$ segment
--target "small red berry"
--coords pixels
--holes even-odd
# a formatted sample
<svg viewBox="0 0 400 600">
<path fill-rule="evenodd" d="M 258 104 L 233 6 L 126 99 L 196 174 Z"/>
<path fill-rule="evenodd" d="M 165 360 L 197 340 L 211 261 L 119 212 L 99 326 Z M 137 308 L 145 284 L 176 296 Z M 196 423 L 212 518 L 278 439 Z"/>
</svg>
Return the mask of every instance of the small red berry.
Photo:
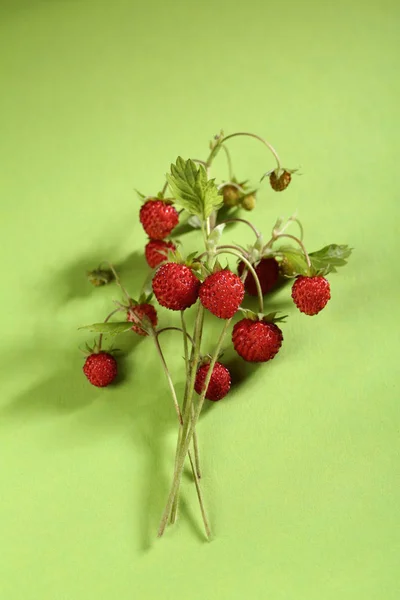
<svg viewBox="0 0 400 600">
<path fill-rule="evenodd" d="M 130 307 L 127 313 L 127 320 L 133 322 L 132 330 L 139 335 L 144 336 L 148 335 L 147 331 L 141 327 L 138 321 L 142 321 L 145 316 L 149 319 L 153 327 L 157 326 L 158 319 L 156 310 L 153 305 L 147 303 L 143 303 Z"/>
<path fill-rule="evenodd" d="M 264 321 L 255 321 L 251 319 L 244 319 L 235 324 L 232 335 L 232 339 L 235 350 L 243 359 L 249 362 L 265 362 L 274 358 L 282 345 L 283 337 L 282 332 L 276 324 Z"/>
<path fill-rule="evenodd" d="M 152 284 L 154 293 L 159 303 L 163 306 L 171 310 L 184 310 L 194 304 L 198 298 L 200 282 L 186 265 L 169 262 L 161 265 L 154 277 Z"/>
<path fill-rule="evenodd" d="M 104 352 L 100 352 L 98 353 L 94 353 L 88 356 L 83 367 L 83 370 L 87 378 L 91 384 L 97 387 L 105 387 L 112 383 L 116 377 L 118 372 L 116 359 L 111 354 Z"/>
<path fill-rule="evenodd" d="M 151 238 L 157 240 L 161 240 L 168 236 L 171 232 L 179 223 L 179 216 L 175 208 L 170 204 L 161 200 L 155 200 L 149 200 L 143 204 L 140 210 L 140 220 L 147 235 Z"/>
<path fill-rule="evenodd" d="M 312 276 L 314 277 L 298 276 L 292 287 L 292 297 L 296 305 L 300 311 L 310 316 L 315 315 L 321 311 L 325 307 L 331 296 L 329 282 L 322 276 Z"/>
<path fill-rule="evenodd" d="M 286 189 L 290 183 L 291 179 L 291 174 L 288 170 L 283 170 L 283 171 L 278 178 L 275 170 L 270 174 L 269 179 L 271 187 L 276 191 L 282 191 Z"/>
<path fill-rule="evenodd" d="M 279 266 L 277 261 L 273 258 L 263 258 L 254 268 L 259 279 L 263 295 L 269 292 L 274 287 L 278 280 L 279 274 Z M 252 296 L 257 296 L 257 288 L 255 280 L 252 274 L 249 272 L 246 277 L 244 284 L 246 293 Z M 246 265 L 241 261 L 238 266 L 238 272 L 241 277 Z"/>
<path fill-rule="evenodd" d="M 217 401 L 225 397 L 229 392 L 231 384 L 231 378 L 229 370 L 222 364 L 216 361 L 205 396 L 205 398 L 213 401 Z M 204 364 L 198 369 L 195 384 L 195 390 L 199 395 L 203 392 L 206 378 L 210 368 L 210 364 Z"/>
<path fill-rule="evenodd" d="M 222 319 L 229 319 L 236 313 L 244 297 L 244 285 L 238 276 L 228 269 L 224 269 L 216 272 L 208 276 L 202 284 L 199 293 L 200 300 L 204 307 L 216 316 Z"/>
<path fill-rule="evenodd" d="M 167 261 L 167 254 L 169 250 L 174 251 L 176 250 L 176 246 L 173 242 L 161 240 L 149 240 L 145 247 L 145 257 L 148 264 L 151 268 L 155 268 L 162 262 Z"/>
</svg>

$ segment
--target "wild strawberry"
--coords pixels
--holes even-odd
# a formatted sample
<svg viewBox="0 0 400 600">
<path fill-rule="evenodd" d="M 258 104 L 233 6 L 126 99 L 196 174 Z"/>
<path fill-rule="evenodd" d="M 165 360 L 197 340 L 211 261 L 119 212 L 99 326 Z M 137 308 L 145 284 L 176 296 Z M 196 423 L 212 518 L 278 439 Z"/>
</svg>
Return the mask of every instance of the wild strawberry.
<svg viewBox="0 0 400 600">
<path fill-rule="evenodd" d="M 245 318 L 235 324 L 232 335 L 232 339 L 235 350 L 243 359 L 249 362 L 265 362 L 273 358 L 277 353 L 282 345 L 283 337 L 282 332 L 278 326 L 274 323 L 261 320 L 256 320 Z"/>
<path fill-rule="evenodd" d="M 322 276 L 314 276 L 310 277 L 302 276 L 298 276 L 292 287 L 292 297 L 296 305 L 300 311 L 310 316 L 315 315 L 321 311 L 325 307 L 331 296 L 329 282 Z"/>
<path fill-rule="evenodd" d="M 127 320 L 133 322 L 132 330 L 139 335 L 144 336 L 149 335 L 145 328 L 141 327 L 140 321 L 147 318 L 150 322 L 153 327 L 157 326 L 158 319 L 156 310 L 152 304 L 146 303 L 141 303 L 130 307 L 127 313 Z M 146 321 L 143 326 L 146 327 Z"/>
<path fill-rule="evenodd" d="M 147 244 L 145 248 L 145 254 L 146 260 L 148 264 L 151 268 L 155 268 L 162 262 L 167 261 L 167 254 L 170 249 L 172 251 L 177 250 L 175 244 L 170 241 L 157 240 L 151 239 Z"/>
<path fill-rule="evenodd" d="M 269 292 L 276 284 L 279 276 L 279 266 L 277 262 L 274 258 L 263 258 L 254 268 L 259 279 L 259 280 L 263 295 Z M 252 274 L 249 271 L 244 282 L 245 291 L 252 296 L 257 296 L 257 288 L 255 280 Z M 240 277 L 245 269 L 245 264 L 241 261 L 238 266 L 238 271 Z"/>
<path fill-rule="evenodd" d="M 239 205 L 239 199 L 241 194 L 239 190 L 236 186 L 232 185 L 227 185 L 222 187 L 222 192 L 224 205 L 228 207 L 233 207 Z"/>
<path fill-rule="evenodd" d="M 116 377 L 118 372 L 116 359 L 112 355 L 106 352 L 99 352 L 97 353 L 93 353 L 88 356 L 83 367 L 83 370 L 87 378 L 91 384 L 97 387 L 105 387 L 112 383 Z"/>
<path fill-rule="evenodd" d="M 222 364 L 216 361 L 205 396 L 205 398 L 213 401 L 217 401 L 225 397 L 229 392 L 231 384 L 231 378 L 229 370 Z M 210 368 L 210 364 L 202 364 L 197 372 L 195 383 L 195 390 L 199 395 L 203 392 L 206 378 Z"/>
<path fill-rule="evenodd" d="M 140 220 L 147 235 L 151 238 L 157 240 L 161 240 L 168 236 L 171 232 L 178 224 L 179 220 L 179 216 L 175 208 L 167 202 L 156 199 L 151 199 L 143 204 L 140 210 Z"/>
<path fill-rule="evenodd" d="M 161 265 L 153 279 L 152 285 L 154 293 L 159 303 L 163 306 L 171 310 L 184 310 L 194 304 L 198 298 L 200 282 L 195 276 L 190 268 L 183 264 L 169 262 Z"/>
<path fill-rule="evenodd" d="M 244 285 L 238 276 L 228 269 L 224 269 L 209 275 L 201 285 L 199 293 L 200 300 L 204 307 L 216 316 L 222 319 L 229 319 L 236 313 L 244 297 Z"/>
<path fill-rule="evenodd" d="M 245 210 L 250 211 L 254 210 L 254 209 L 256 205 L 256 197 L 254 193 L 243 197 L 241 201 L 241 205 Z"/>
<path fill-rule="evenodd" d="M 291 171 L 284 169 L 276 169 L 270 173 L 269 179 L 271 187 L 276 191 L 282 191 L 287 188 L 290 183 L 291 179 Z"/>
</svg>

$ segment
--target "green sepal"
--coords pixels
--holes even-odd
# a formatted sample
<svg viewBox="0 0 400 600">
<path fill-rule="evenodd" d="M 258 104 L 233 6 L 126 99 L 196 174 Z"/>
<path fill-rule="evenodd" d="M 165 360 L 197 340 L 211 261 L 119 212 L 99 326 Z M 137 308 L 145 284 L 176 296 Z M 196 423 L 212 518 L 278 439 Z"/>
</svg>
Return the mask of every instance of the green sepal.
<svg viewBox="0 0 400 600">
<path fill-rule="evenodd" d="M 102 323 L 97 323 L 90 325 L 81 327 L 78 329 L 86 329 L 93 332 L 106 334 L 115 335 L 129 331 L 132 327 L 132 322 L 116 322 L 112 323 L 108 322 Z"/>
<path fill-rule="evenodd" d="M 278 317 L 279 311 L 276 311 L 269 313 L 266 315 L 262 315 L 261 321 L 262 320 L 265 322 L 273 323 L 277 323 L 286 322 L 286 317 L 287 319 L 288 315 L 283 315 Z"/>
<path fill-rule="evenodd" d="M 282 246 L 276 252 L 276 256 L 280 261 L 282 273 L 287 277 L 295 277 L 299 275 L 309 276 L 311 275 L 309 267 L 308 267 L 306 258 L 301 249 L 291 246 Z"/>
<path fill-rule="evenodd" d="M 210 216 L 213 211 L 218 209 L 222 205 L 223 201 L 222 195 L 220 195 L 213 179 L 207 181 L 207 173 L 202 165 L 197 165 L 190 159 L 186 161 L 181 157 L 178 157 L 176 163 L 171 165 L 171 174 L 167 174 L 167 180 L 174 196 L 176 204 L 180 205 L 190 213 L 199 217 L 204 221 Z"/>
<path fill-rule="evenodd" d="M 135 188 L 135 191 L 138 196 L 141 200 L 143 200 L 147 197 L 145 195 L 140 192 L 140 191 Z"/>
<path fill-rule="evenodd" d="M 215 250 L 218 245 L 222 235 L 224 229 L 226 225 L 227 224 L 224 223 L 217 225 L 211 232 L 207 239 L 207 249 L 211 251 Z"/>
</svg>

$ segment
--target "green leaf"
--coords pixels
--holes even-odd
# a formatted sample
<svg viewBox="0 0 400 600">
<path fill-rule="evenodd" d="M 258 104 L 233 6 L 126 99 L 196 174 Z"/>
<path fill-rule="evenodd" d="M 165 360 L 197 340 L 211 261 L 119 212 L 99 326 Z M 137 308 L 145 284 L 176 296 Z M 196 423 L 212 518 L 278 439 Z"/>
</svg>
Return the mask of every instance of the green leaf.
<svg viewBox="0 0 400 600">
<path fill-rule="evenodd" d="M 106 322 L 107 323 L 102 322 L 78 328 L 81 329 L 86 329 L 93 332 L 114 335 L 128 331 L 132 328 L 132 322 L 116 322 L 112 323 Z"/>
<path fill-rule="evenodd" d="M 175 203 L 181 206 L 190 213 L 199 217 L 204 221 L 210 216 L 213 211 L 218 209 L 222 205 L 223 201 L 222 195 L 220 195 L 213 179 L 208 181 L 205 169 L 202 165 L 197 166 L 191 159 L 186 161 L 182 158 L 178 157 L 175 165 L 171 164 L 171 174 L 167 174 L 167 179 L 175 199 Z"/>
<path fill-rule="evenodd" d="M 207 239 L 207 249 L 210 250 L 214 250 L 218 245 L 225 227 L 225 223 L 216 226 L 211 232 Z"/>
<path fill-rule="evenodd" d="M 352 249 L 347 245 L 330 244 L 318 251 L 309 254 L 313 267 L 318 274 L 325 275 L 331 272 L 336 272 L 338 267 L 346 265 L 348 257 L 351 255 Z"/>
</svg>

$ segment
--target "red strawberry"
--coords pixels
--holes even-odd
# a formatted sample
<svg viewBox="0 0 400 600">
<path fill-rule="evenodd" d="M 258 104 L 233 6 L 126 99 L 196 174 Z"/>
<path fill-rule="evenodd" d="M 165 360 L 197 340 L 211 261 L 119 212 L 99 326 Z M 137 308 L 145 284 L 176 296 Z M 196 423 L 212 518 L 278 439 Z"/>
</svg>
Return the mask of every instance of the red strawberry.
<svg viewBox="0 0 400 600">
<path fill-rule="evenodd" d="M 276 284 L 279 276 L 279 266 L 277 262 L 274 258 L 263 258 L 254 268 L 259 279 L 263 295 L 269 292 Z M 253 275 L 249 272 L 246 277 L 244 284 L 247 293 L 252 296 L 257 296 L 257 288 Z M 241 261 L 238 266 L 238 272 L 241 277 L 246 265 Z"/>
<path fill-rule="evenodd" d="M 246 318 L 236 323 L 233 329 L 232 338 L 233 344 L 236 351 L 244 360 L 251 362 L 265 362 L 273 358 L 277 353 L 282 345 L 283 337 L 282 332 L 278 326 L 274 323 L 261 320 L 257 321 Z"/>
<path fill-rule="evenodd" d="M 198 298 L 200 282 L 193 273 L 190 268 L 183 264 L 169 262 L 161 265 L 153 279 L 152 285 L 154 293 L 159 303 L 166 308 L 173 310 L 184 310 L 194 304 Z"/>
<path fill-rule="evenodd" d="M 148 264 L 151 268 L 155 268 L 162 262 L 167 261 L 167 254 L 169 250 L 173 251 L 177 250 L 175 244 L 169 241 L 157 240 L 149 240 L 145 248 L 145 254 L 146 260 Z"/>
<path fill-rule="evenodd" d="M 321 311 L 326 305 L 330 298 L 330 286 L 328 281 L 322 276 L 312 276 L 314 277 L 298 276 L 292 287 L 292 297 L 296 305 L 300 311 L 308 315 L 315 315 Z"/>
<path fill-rule="evenodd" d="M 84 365 L 83 370 L 87 378 L 91 384 L 97 387 L 105 387 L 112 383 L 116 377 L 118 372 L 116 359 L 112 355 L 106 352 L 91 353 L 87 358 Z"/>
<path fill-rule="evenodd" d="M 291 172 L 287 170 L 283 169 L 277 169 L 270 174 L 269 179 L 271 187 L 276 191 L 282 191 L 287 188 L 291 180 Z M 276 175 L 278 171 L 278 176 Z"/>
<path fill-rule="evenodd" d="M 170 204 L 164 201 L 155 199 L 151 199 L 143 204 L 140 210 L 140 220 L 147 235 L 153 239 L 160 240 L 168 236 L 171 232 L 178 224 L 179 220 L 179 216 L 175 208 Z"/>
<path fill-rule="evenodd" d="M 142 303 L 130 307 L 127 313 L 127 320 L 133 322 L 132 330 L 139 335 L 144 336 L 148 335 L 147 331 L 139 325 L 138 321 L 142 321 L 143 318 L 147 317 L 150 321 L 153 327 L 156 327 L 158 321 L 156 309 L 155 310 L 154 306 L 148 303 Z M 144 325 L 146 328 L 146 323 Z"/>
<path fill-rule="evenodd" d="M 208 385 L 205 397 L 210 400 L 217 401 L 225 397 L 229 392 L 231 384 L 231 378 L 229 370 L 222 364 L 218 362 L 216 362 Z M 210 368 L 210 364 L 204 364 L 198 369 L 195 384 L 195 391 L 200 395 L 204 389 L 205 381 Z"/>
<path fill-rule="evenodd" d="M 208 276 L 202 284 L 199 293 L 200 300 L 204 307 L 216 316 L 222 319 L 229 319 L 236 313 L 244 297 L 244 286 L 239 277 L 227 268 L 216 272 Z"/>
</svg>

